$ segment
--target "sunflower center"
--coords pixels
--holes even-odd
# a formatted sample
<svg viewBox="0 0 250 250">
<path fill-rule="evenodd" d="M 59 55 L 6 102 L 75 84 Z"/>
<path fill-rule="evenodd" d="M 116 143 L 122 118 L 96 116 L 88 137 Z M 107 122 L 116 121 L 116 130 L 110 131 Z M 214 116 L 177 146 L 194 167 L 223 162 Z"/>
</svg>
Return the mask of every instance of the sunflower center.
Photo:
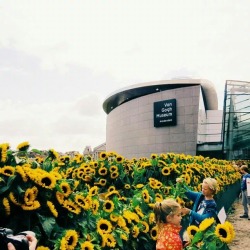
<svg viewBox="0 0 250 250">
<path fill-rule="evenodd" d="M 154 238 L 157 234 L 156 230 L 152 230 L 152 235 Z"/>
<path fill-rule="evenodd" d="M 42 179 L 42 183 L 46 185 L 46 186 L 50 186 L 51 184 L 51 179 L 47 177 L 46 177 Z"/>
<path fill-rule="evenodd" d="M 227 236 L 227 234 L 226 230 L 225 230 L 221 228 L 219 231 L 219 234 L 224 238 L 228 237 Z"/>
<path fill-rule="evenodd" d="M 101 224 L 100 226 L 101 230 L 103 230 L 107 231 L 108 230 L 108 226 L 105 224 Z"/>
</svg>

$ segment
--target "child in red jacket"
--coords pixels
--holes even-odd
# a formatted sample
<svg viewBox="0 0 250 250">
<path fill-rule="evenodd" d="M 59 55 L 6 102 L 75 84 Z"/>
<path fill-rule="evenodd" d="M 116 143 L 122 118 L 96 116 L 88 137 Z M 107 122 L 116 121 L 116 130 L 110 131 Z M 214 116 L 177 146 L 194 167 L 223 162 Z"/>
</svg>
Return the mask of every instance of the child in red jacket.
<svg viewBox="0 0 250 250">
<path fill-rule="evenodd" d="M 156 244 L 156 250 L 182 250 L 183 246 L 181 238 L 179 234 L 181 229 L 181 218 L 182 220 L 181 212 L 181 208 L 179 204 L 173 199 L 166 199 L 161 202 L 156 202 L 155 207 L 154 205 L 154 210 L 156 222 L 158 226 L 159 231 L 158 232 L 158 236 Z"/>
</svg>

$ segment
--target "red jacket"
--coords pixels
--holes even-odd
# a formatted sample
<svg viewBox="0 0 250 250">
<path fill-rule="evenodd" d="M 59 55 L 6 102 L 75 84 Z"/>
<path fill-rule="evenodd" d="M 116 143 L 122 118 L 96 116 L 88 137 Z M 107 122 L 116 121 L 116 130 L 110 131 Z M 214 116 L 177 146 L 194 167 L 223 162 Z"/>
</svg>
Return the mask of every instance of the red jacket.
<svg viewBox="0 0 250 250">
<path fill-rule="evenodd" d="M 181 229 L 181 226 L 177 226 L 173 224 L 168 223 L 163 225 L 159 228 L 159 232 L 156 244 L 156 250 L 182 250 L 183 248 L 182 241 L 180 236 L 179 233 Z"/>
</svg>

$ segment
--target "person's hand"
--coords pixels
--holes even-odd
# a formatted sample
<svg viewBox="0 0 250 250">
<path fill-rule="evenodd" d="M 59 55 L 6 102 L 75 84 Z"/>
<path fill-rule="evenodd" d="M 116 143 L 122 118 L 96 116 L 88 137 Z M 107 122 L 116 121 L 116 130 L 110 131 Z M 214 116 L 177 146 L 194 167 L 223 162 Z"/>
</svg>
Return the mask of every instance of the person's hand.
<svg viewBox="0 0 250 250">
<path fill-rule="evenodd" d="M 37 241 L 36 237 L 32 235 L 26 235 L 26 237 L 29 243 L 29 250 L 34 250 L 36 249 Z M 7 248 L 8 246 L 8 250 L 16 250 L 16 249 L 12 243 L 8 243 Z"/>
<path fill-rule="evenodd" d="M 184 181 L 184 179 L 182 178 L 176 178 L 176 182 L 179 183 L 183 183 Z"/>
<path fill-rule="evenodd" d="M 188 208 L 184 207 L 182 208 L 181 209 L 181 214 L 184 216 L 190 213 L 191 210 Z"/>
<path fill-rule="evenodd" d="M 16 250 L 13 244 L 12 243 L 8 243 L 7 246 L 8 248 L 6 249 L 11 250 Z"/>
<path fill-rule="evenodd" d="M 32 235 L 26 235 L 27 240 L 28 238 L 29 244 L 29 250 L 35 250 L 36 249 L 37 241 L 36 237 Z"/>
</svg>

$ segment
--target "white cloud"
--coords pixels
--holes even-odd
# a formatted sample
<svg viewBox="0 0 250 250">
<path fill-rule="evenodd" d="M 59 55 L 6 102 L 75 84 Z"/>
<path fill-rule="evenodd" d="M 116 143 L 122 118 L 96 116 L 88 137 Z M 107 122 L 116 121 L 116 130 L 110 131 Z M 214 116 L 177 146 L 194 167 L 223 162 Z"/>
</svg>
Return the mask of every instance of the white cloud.
<svg viewBox="0 0 250 250">
<path fill-rule="evenodd" d="M 0 116 L 3 120 L 0 124 L 0 137 L 2 142 L 7 141 L 14 147 L 23 141 L 29 141 L 33 146 L 44 150 L 44 145 L 48 145 L 50 147 L 54 146 L 56 150 L 62 151 L 77 150 L 82 151 L 86 145 L 97 146 L 105 141 L 105 130 L 103 125 L 107 116 L 104 113 L 100 114 L 100 107 L 93 105 L 87 101 L 84 106 L 78 107 L 79 100 L 77 100 L 71 103 L 70 102 L 35 104 L 27 104 L 19 102 L 17 103 L 11 101 L 7 102 L 0 102 Z M 92 114 L 80 112 L 82 108 L 92 110 Z M 98 102 L 99 96 L 92 94 L 91 98 Z M 88 95 L 80 101 L 89 100 Z M 12 137 L 11 141 L 8 140 Z"/>
</svg>

